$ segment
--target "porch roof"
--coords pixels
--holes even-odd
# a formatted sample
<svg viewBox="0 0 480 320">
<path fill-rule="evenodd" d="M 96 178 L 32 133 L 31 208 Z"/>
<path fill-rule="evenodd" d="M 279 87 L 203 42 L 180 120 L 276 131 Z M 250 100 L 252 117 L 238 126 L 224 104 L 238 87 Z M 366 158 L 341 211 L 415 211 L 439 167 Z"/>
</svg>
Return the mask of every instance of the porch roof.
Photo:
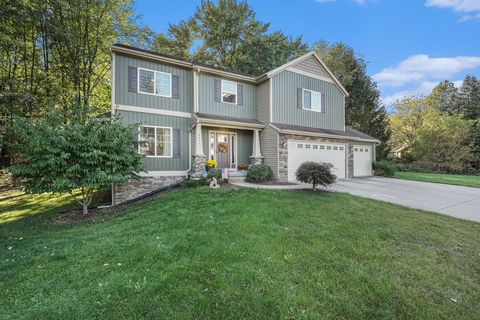
<svg viewBox="0 0 480 320">
<path fill-rule="evenodd" d="M 272 127 L 278 131 L 282 133 L 299 134 L 318 136 L 330 137 L 334 138 L 372 142 L 381 142 L 375 138 L 347 126 L 345 127 L 345 131 L 328 129 L 316 128 L 284 124 L 276 123 L 272 123 Z"/>
<path fill-rule="evenodd" d="M 209 125 L 227 127 L 243 129 L 261 129 L 265 127 L 263 123 L 255 119 L 249 119 L 233 117 L 217 115 L 208 114 L 200 113 L 193 113 L 198 122 L 204 125 Z"/>
</svg>

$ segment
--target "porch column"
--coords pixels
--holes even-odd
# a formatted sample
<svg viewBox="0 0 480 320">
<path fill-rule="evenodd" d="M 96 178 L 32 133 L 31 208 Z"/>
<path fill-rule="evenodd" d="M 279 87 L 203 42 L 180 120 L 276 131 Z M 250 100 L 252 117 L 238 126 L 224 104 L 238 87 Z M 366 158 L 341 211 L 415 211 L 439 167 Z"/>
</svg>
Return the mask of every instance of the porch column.
<svg viewBox="0 0 480 320">
<path fill-rule="evenodd" d="M 263 158 L 261 154 L 260 147 L 259 131 L 260 130 L 257 129 L 253 130 L 253 147 L 251 159 L 251 164 L 259 164 L 263 163 Z"/>
<path fill-rule="evenodd" d="M 203 150 L 203 144 L 202 137 L 201 124 L 197 122 L 195 129 L 195 153 L 193 156 L 193 176 L 197 178 L 201 177 L 202 173 L 206 170 L 205 163 L 206 157 Z"/>
</svg>

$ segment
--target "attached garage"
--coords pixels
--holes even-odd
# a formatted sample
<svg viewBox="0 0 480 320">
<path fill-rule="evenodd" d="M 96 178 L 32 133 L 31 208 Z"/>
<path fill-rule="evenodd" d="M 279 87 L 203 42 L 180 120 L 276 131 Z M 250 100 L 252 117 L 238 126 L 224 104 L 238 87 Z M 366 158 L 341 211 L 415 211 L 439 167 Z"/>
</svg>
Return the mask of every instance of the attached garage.
<svg viewBox="0 0 480 320">
<path fill-rule="evenodd" d="M 338 179 L 344 179 L 346 176 L 346 159 L 347 145 L 342 143 L 325 143 L 288 140 L 288 160 L 287 164 L 288 168 L 288 181 L 292 182 L 296 181 L 295 173 L 299 166 L 304 162 L 309 161 L 330 163 L 334 166 L 333 171 Z"/>
<path fill-rule="evenodd" d="M 361 145 L 354 145 L 354 170 L 353 177 L 372 176 L 372 155 L 373 155 L 371 146 Z"/>
</svg>

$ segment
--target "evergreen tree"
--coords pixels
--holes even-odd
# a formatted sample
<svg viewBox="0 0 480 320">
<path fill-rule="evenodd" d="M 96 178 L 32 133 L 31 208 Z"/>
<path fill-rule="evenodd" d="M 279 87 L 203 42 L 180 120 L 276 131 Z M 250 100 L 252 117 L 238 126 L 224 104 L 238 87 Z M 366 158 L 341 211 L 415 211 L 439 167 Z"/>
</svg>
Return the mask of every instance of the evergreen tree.
<svg viewBox="0 0 480 320">
<path fill-rule="evenodd" d="M 463 81 L 459 94 L 460 98 L 459 105 L 460 112 L 463 113 L 465 119 L 473 120 L 480 119 L 480 80 L 473 76 L 468 75 Z"/>
<path fill-rule="evenodd" d="M 319 55 L 323 61 L 342 84 L 349 93 L 349 96 L 346 100 L 346 124 L 353 128 L 377 138 L 383 143 L 376 148 L 377 154 L 377 159 L 383 159 L 388 155 L 389 147 L 387 143 L 391 134 L 388 124 L 388 116 L 385 107 L 381 104 L 380 97 L 380 93 L 375 82 L 367 75 L 366 70 L 367 65 L 364 59 L 355 53 L 354 49 L 345 44 L 341 43 L 329 44 L 324 41 L 320 41 L 315 44 L 314 49 Z"/>
</svg>

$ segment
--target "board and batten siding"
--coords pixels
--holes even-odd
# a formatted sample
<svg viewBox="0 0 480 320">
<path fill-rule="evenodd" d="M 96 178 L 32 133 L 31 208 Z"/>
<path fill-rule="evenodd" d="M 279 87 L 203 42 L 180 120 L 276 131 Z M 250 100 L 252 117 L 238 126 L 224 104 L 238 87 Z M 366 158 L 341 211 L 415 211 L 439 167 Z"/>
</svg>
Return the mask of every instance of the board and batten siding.
<svg viewBox="0 0 480 320">
<path fill-rule="evenodd" d="M 192 112 L 193 108 L 193 76 L 191 71 L 186 69 L 181 68 L 146 60 L 123 55 L 117 53 L 115 59 L 115 104 L 139 107 L 159 109 L 187 112 Z M 179 98 L 175 98 L 163 97 L 155 95 L 135 92 L 129 92 L 128 87 L 128 67 L 142 68 L 164 72 L 179 76 Z"/>
<path fill-rule="evenodd" d="M 217 127 L 202 126 L 202 140 L 204 152 L 205 156 L 209 159 L 209 131 L 231 132 L 235 132 L 237 135 L 237 165 L 243 162 L 243 163 L 250 164 L 250 156 L 252 155 L 253 143 L 253 131 L 249 130 L 233 129 Z"/>
<path fill-rule="evenodd" d="M 260 143 L 261 153 L 264 158 L 264 164 L 268 165 L 272 170 L 274 175 L 274 179 L 278 179 L 278 132 L 269 126 L 266 126 L 260 133 Z"/>
<path fill-rule="evenodd" d="M 283 71 L 271 78 L 272 84 L 272 110 L 272 122 L 311 127 L 339 130 L 344 130 L 345 113 L 344 104 L 344 95 L 335 84 L 310 77 L 289 71 Z M 325 105 L 326 109 L 325 112 L 318 112 L 297 108 L 297 88 L 302 88 L 323 93 L 325 94 L 326 101 Z"/>
<path fill-rule="evenodd" d="M 198 100 L 198 112 L 208 114 L 226 116 L 239 118 L 254 119 L 256 118 L 256 89 L 255 85 L 226 79 L 226 80 L 236 82 L 239 84 L 243 85 L 243 105 L 232 104 L 219 102 L 216 102 L 214 98 L 215 84 L 214 86 L 215 79 L 222 79 L 212 75 L 199 73 L 198 88 L 199 93 Z"/>
<path fill-rule="evenodd" d="M 310 56 L 310 57 L 292 66 L 291 68 L 310 73 L 320 76 L 330 78 L 330 77 L 328 73 L 324 67 L 312 56 Z"/>
<path fill-rule="evenodd" d="M 192 118 L 186 118 L 143 113 L 124 111 L 118 111 L 117 114 L 124 125 L 138 124 L 167 127 L 180 130 L 180 157 L 173 158 L 164 158 L 144 157 L 145 171 L 185 171 L 189 169 L 190 161 L 189 148 L 190 130 L 192 123 Z"/>
<path fill-rule="evenodd" d="M 258 120 L 267 125 L 270 121 L 270 81 L 272 80 L 268 80 L 258 85 L 257 90 L 257 116 Z"/>
</svg>

